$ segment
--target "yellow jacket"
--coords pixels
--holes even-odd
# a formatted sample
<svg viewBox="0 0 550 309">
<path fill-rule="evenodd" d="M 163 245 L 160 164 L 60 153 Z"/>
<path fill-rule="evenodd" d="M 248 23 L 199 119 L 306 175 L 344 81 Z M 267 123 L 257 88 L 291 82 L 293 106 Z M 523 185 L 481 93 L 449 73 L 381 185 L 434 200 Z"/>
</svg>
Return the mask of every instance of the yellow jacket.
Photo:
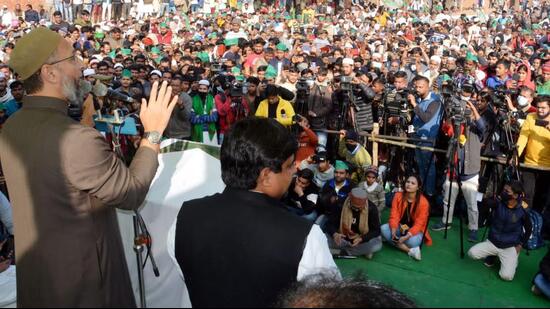
<svg viewBox="0 0 550 309">
<path fill-rule="evenodd" d="M 525 163 L 527 164 L 536 165 L 544 167 L 550 167 L 550 132 L 547 128 L 535 125 L 535 121 L 537 118 L 536 112 L 528 115 L 526 120 L 523 125 L 521 131 L 517 144 L 518 148 L 518 152 L 520 157 L 525 150 Z"/>
<path fill-rule="evenodd" d="M 276 120 L 280 123 L 285 126 L 292 126 L 292 118 L 295 116 L 295 112 L 291 103 L 279 97 L 279 102 L 277 107 L 276 116 Z M 267 99 L 264 99 L 259 105 L 255 115 L 258 117 L 268 118 L 269 110 L 269 103 Z M 285 117 L 283 117 L 281 111 L 285 110 Z"/>
</svg>

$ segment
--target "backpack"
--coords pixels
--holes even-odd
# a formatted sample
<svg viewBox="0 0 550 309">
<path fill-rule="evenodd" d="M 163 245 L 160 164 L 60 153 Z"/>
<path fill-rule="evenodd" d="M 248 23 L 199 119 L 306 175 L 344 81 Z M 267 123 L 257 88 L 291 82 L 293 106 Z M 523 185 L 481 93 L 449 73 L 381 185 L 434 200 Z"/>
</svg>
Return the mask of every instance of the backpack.
<svg viewBox="0 0 550 309">
<path fill-rule="evenodd" d="M 526 210 L 530 220 L 532 224 L 532 233 L 527 243 L 527 250 L 535 250 L 544 246 L 545 244 L 542 235 L 543 219 L 541 214 L 534 210 L 530 209 L 531 210 Z"/>
</svg>

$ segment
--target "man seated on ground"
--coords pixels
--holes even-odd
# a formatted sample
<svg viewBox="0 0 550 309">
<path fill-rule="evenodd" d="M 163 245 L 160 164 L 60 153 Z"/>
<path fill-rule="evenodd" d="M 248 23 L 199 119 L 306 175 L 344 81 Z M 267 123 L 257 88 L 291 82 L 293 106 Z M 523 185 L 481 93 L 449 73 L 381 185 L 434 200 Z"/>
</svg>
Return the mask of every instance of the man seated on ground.
<svg viewBox="0 0 550 309">
<path fill-rule="evenodd" d="M 342 209 L 343 205 L 352 189 L 352 185 L 349 176 L 348 167 L 344 162 L 337 160 L 335 166 L 334 179 L 327 182 L 320 192 L 317 207 L 320 215 L 316 222 L 326 234 L 326 224 L 329 218 L 335 213 L 340 213 Z"/>
<path fill-rule="evenodd" d="M 353 131 L 348 131 L 342 130 L 340 133 L 339 149 L 338 154 L 348 162 L 352 165 L 350 173 L 351 173 L 351 178 L 356 184 L 360 182 L 363 178 L 364 170 L 370 166 L 372 162 L 371 156 L 368 152 L 359 142 L 359 136 L 357 132 Z"/>
<path fill-rule="evenodd" d="M 365 175 L 365 181 L 359 184 L 358 187 L 363 189 L 367 191 L 369 201 L 373 203 L 377 207 L 379 214 L 384 210 L 386 201 L 385 195 L 385 191 L 383 185 L 378 182 L 378 167 L 372 166 L 366 170 Z"/>
<path fill-rule="evenodd" d="M 531 236 L 532 228 L 531 221 L 527 212 L 524 208 L 524 191 L 522 185 L 519 181 L 510 181 L 505 186 L 500 198 L 495 208 L 492 212 L 491 225 L 488 239 L 484 242 L 478 244 L 474 246 L 469 250 L 468 255 L 475 260 L 485 259 L 485 266 L 492 267 L 495 263 L 492 257 L 497 256 L 501 264 L 499 274 L 502 280 L 510 281 L 514 278 L 520 252 Z"/>
<path fill-rule="evenodd" d="M 362 188 L 354 188 L 345 203 L 340 214 L 334 214 L 329 220 L 327 228 L 328 232 L 327 236 L 330 248 L 340 250 L 340 254 L 356 256 L 363 255 L 368 259 L 372 259 L 374 253 L 381 250 L 382 246 L 382 241 L 380 227 L 380 220 L 377 208 L 373 203 L 368 200 L 366 191 Z"/>
<path fill-rule="evenodd" d="M 318 188 L 312 183 L 314 175 L 312 171 L 308 169 L 297 172 L 297 176 L 293 179 L 289 187 L 288 192 L 283 199 L 284 204 L 286 205 L 289 211 L 310 221 L 316 221 L 318 214 L 316 210 L 316 206 L 318 198 Z"/>
<path fill-rule="evenodd" d="M 334 179 L 334 168 L 329 162 L 327 157 L 327 153 L 323 151 L 324 152 L 320 152 L 316 155 L 311 156 L 301 162 L 299 169 L 302 170 L 308 169 L 314 172 L 314 176 L 313 181 L 316 186 L 320 189 L 322 189 L 328 181 Z"/>
</svg>

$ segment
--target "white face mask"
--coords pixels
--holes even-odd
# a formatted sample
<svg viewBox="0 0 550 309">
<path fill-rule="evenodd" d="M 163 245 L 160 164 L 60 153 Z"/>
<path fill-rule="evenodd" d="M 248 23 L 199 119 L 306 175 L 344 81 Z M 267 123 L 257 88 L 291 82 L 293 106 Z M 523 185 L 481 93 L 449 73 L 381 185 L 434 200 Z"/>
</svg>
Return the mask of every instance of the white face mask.
<svg viewBox="0 0 550 309">
<path fill-rule="evenodd" d="M 310 79 L 309 78 L 306 82 L 309 88 L 310 86 L 310 88 L 315 84 L 315 80 Z"/>
<path fill-rule="evenodd" d="M 520 95 L 519 97 L 518 95 L 517 102 L 518 100 L 518 105 L 522 108 L 524 108 L 528 106 L 529 104 L 529 99 L 525 97 Z"/>
</svg>

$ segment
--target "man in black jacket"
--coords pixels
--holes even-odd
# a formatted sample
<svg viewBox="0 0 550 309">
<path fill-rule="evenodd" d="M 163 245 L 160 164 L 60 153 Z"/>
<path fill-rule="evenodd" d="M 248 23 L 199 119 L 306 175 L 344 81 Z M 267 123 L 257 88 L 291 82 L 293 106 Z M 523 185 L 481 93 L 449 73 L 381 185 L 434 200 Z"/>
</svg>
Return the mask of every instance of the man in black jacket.
<svg viewBox="0 0 550 309">
<path fill-rule="evenodd" d="M 265 118 L 248 118 L 235 124 L 225 137 L 220 154 L 222 180 L 227 186 L 223 193 L 184 203 L 179 213 L 175 227 L 175 257 L 183 273 L 193 307 L 267 307 L 275 305 L 279 295 L 295 282 L 316 274 L 340 275 L 329 251 L 325 237 L 319 227 L 286 211 L 280 200 L 287 190 L 295 172 L 294 155 L 298 145 L 288 130 L 274 120 Z"/>
<path fill-rule="evenodd" d="M 332 110 L 331 92 L 325 87 L 315 84 L 314 80 L 308 80 L 308 86 L 310 86 L 310 95 L 307 102 L 308 106 L 308 113 L 307 117 L 311 125 L 311 129 L 316 133 L 319 139 L 318 144 L 319 151 L 326 151 L 328 137 L 326 132 L 322 131 L 327 129 L 327 117 Z"/>
<path fill-rule="evenodd" d="M 298 172 L 297 176 L 292 181 L 289 187 L 288 192 L 283 201 L 289 211 L 310 221 L 315 221 L 318 215 L 316 209 L 316 202 L 317 204 L 319 190 L 313 182 L 314 175 L 313 170 L 305 169 Z"/>
<path fill-rule="evenodd" d="M 515 272 L 518 265 L 519 255 L 523 247 L 530 238 L 532 231 L 532 225 L 528 213 L 523 207 L 524 191 L 522 185 L 519 181 L 510 181 L 504 187 L 501 197 L 492 213 L 491 226 L 487 240 L 474 246 L 469 250 L 468 255 L 475 260 L 485 259 L 493 256 L 497 256 L 501 263 L 499 275 L 504 281 L 512 281 L 515 275 Z M 486 266 L 492 266 L 487 260 Z"/>
</svg>

